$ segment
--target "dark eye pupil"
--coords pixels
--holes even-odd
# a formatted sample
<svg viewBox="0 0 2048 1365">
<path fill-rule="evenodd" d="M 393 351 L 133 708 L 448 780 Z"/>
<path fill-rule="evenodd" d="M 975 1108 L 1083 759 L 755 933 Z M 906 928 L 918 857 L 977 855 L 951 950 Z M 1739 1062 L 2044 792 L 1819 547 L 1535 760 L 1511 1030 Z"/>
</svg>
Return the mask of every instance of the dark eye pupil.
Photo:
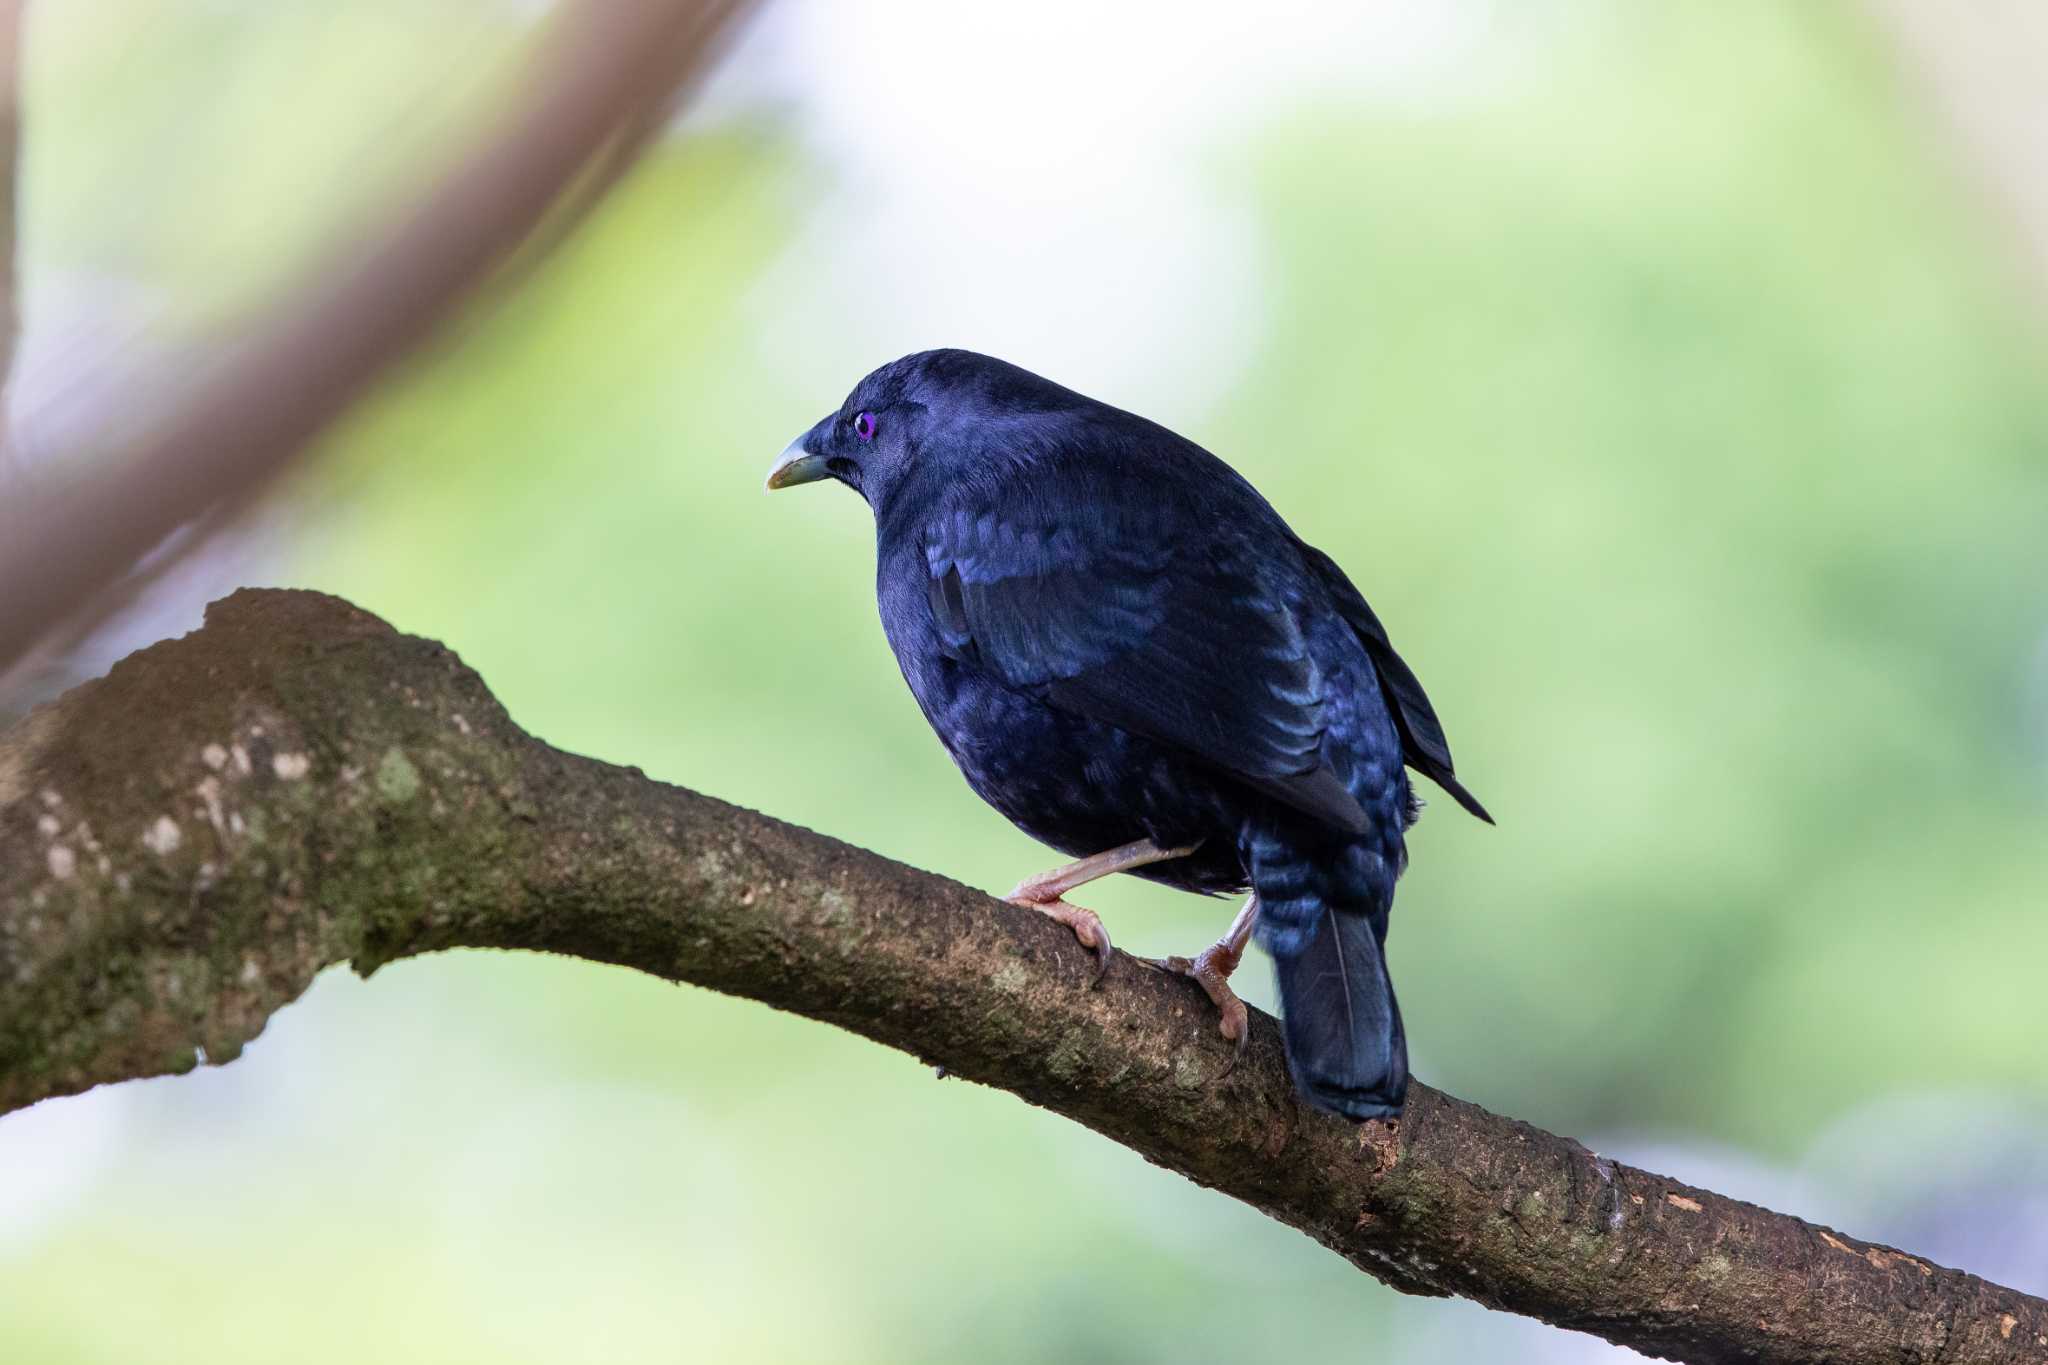
<svg viewBox="0 0 2048 1365">
<path fill-rule="evenodd" d="M 869 413 L 864 411 L 858 414 L 854 422 L 854 427 L 857 434 L 864 441 L 872 440 L 877 430 L 875 418 Z"/>
</svg>

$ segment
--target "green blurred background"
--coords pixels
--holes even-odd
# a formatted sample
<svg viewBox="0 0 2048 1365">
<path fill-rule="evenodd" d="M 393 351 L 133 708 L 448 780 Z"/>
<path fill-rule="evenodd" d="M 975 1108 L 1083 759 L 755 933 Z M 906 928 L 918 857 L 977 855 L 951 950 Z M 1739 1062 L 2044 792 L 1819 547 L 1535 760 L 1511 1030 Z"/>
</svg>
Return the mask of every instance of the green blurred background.
<svg viewBox="0 0 2048 1365">
<path fill-rule="evenodd" d="M 1106 118 L 1147 110 L 1122 161 L 1044 75 L 1043 106 L 963 111 L 952 142 L 929 126 L 986 78 L 992 104 L 1028 95 L 939 5 L 771 6 L 706 97 L 565 249 L 358 412 L 293 488 L 238 576 L 324 588 L 456 648 L 535 734 L 995 889 L 1050 857 L 971 799 L 905 692 L 874 620 L 870 518 L 842 489 L 761 496 L 766 463 L 872 365 L 927 344 L 985 348 L 1174 425 L 1229 459 L 1359 581 L 1430 688 L 1494 830 L 1438 801 L 1415 834 L 1391 944 L 1419 1074 L 1434 1085 L 1630 1158 L 2046 1292 L 2048 999 L 2048 373 L 2039 318 L 1983 205 L 1936 146 L 1888 48 L 1854 6 L 1558 4 L 1391 6 L 1333 36 L 1180 9 L 1098 22 L 1073 99 Z M 1052 1117 L 820 1026 L 608 967 L 472 952 L 324 979 L 232 1067 L 96 1093 L 0 1120 L 0 1360 L 40 1361 L 1596 1359 L 1610 1349 L 1458 1305 L 1400 1300 L 1299 1236 Z M 30 7 L 24 224 L 30 391 L 75 406 L 102 358 L 81 336 L 125 336 L 121 357 L 172 355 L 223 335 L 301 255 L 377 214 L 495 109 L 534 5 L 118 3 Z M 1089 894 L 1130 952 L 1188 952 L 1215 935 L 1227 907 L 1121 883 Z"/>
</svg>

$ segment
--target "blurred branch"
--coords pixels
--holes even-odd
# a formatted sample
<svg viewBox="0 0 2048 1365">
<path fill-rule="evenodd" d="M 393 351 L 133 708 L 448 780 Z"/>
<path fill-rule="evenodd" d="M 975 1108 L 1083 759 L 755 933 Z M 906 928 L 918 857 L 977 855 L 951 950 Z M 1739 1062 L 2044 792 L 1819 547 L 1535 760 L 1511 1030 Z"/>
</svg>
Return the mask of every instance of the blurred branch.
<svg viewBox="0 0 2048 1365">
<path fill-rule="evenodd" d="M 560 752 L 522 732 L 453 653 L 321 594 L 245 591 L 214 605 L 201 632 L 145 650 L 0 734 L 0 1112 L 106 1082 L 228 1061 L 325 966 L 346 961 L 365 974 L 393 958 L 464 946 L 561 952 L 752 998 L 848 1029 L 1046 1107 L 1305 1232 L 1377 1278 L 1410 1293 L 1458 1295 L 1682 1361 L 2035 1361 L 2048 1352 L 2048 1303 L 1913 1257 L 1603 1159 L 1577 1144 L 1417 1085 L 1399 1124 L 1353 1126 L 1296 1103 L 1274 1021 L 1255 1012 L 1249 1053 L 1233 1071 L 1205 999 L 1189 981 L 1120 955 L 1101 989 L 1088 990 L 1089 957 L 1062 928 L 962 886 L 625 769 Z"/>
<path fill-rule="evenodd" d="M 20 319 L 18 253 L 19 150 L 21 115 L 23 0 L 0 0 L 0 446 L 10 438 L 5 426 L 6 397 L 19 335 Z"/>
<path fill-rule="evenodd" d="M 1946 137 L 2009 225 L 2039 302 L 2048 305 L 2048 78 L 2048 7 L 2035 0 L 1985 0 L 1961 6 L 1947 0 L 1866 0 L 1866 5 L 1892 39 L 1896 56 L 1931 106 Z"/>
<path fill-rule="evenodd" d="M 702 70 L 743 0 L 579 0 L 566 6 L 535 62 L 531 100 L 407 215 L 363 249 L 344 252 L 315 271 L 218 371 L 152 422 L 134 447 L 110 458 L 81 457 L 51 462 L 73 479 L 43 495 L 0 500 L 0 672 L 28 653 L 44 635 L 78 613 L 105 617 L 92 601 L 177 528 L 228 498 L 246 500 L 271 480 L 380 376 L 412 351 L 544 222 L 563 195 L 580 183 L 606 188 L 642 146 L 650 111 L 665 110 L 678 85 Z"/>
</svg>

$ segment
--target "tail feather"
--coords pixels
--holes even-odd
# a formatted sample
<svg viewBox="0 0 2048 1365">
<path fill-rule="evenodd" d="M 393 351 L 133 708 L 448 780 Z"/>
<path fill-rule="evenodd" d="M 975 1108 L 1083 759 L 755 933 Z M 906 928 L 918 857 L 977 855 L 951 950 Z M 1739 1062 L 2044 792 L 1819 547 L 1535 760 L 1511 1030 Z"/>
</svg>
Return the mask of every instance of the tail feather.
<svg viewBox="0 0 2048 1365">
<path fill-rule="evenodd" d="M 1304 947 L 1289 956 L 1275 955 L 1287 1057 L 1297 1085 L 1314 1104 L 1358 1120 L 1397 1115 L 1404 1103 L 1408 1077 L 1405 1033 L 1382 951 L 1386 915 L 1336 911 L 1326 906 Z"/>
<path fill-rule="evenodd" d="M 1247 864 L 1260 903 L 1257 936 L 1275 960 L 1288 1062 L 1298 1087 L 1314 1105 L 1359 1119 L 1391 1117 L 1403 1107 L 1408 1077 L 1405 1035 L 1382 948 L 1401 860 L 1399 845 L 1377 849 L 1365 841 L 1304 843 L 1278 829 L 1251 830 L 1244 841 Z"/>
</svg>

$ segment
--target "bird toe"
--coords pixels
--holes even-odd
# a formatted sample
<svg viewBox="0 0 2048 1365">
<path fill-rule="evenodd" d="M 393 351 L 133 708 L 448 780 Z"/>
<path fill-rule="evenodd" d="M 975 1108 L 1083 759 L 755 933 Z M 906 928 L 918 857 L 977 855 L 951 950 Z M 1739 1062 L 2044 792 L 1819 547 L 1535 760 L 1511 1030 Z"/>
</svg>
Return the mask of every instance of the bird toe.
<svg viewBox="0 0 2048 1365">
<path fill-rule="evenodd" d="M 1094 911 L 1055 898 L 1049 901 L 1021 899 L 1013 895 L 1009 903 L 1036 910 L 1067 926 L 1080 944 L 1095 954 L 1095 965 L 1089 984 L 1091 988 L 1098 986 L 1107 973 L 1114 950 L 1108 930 Z"/>
</svg>

